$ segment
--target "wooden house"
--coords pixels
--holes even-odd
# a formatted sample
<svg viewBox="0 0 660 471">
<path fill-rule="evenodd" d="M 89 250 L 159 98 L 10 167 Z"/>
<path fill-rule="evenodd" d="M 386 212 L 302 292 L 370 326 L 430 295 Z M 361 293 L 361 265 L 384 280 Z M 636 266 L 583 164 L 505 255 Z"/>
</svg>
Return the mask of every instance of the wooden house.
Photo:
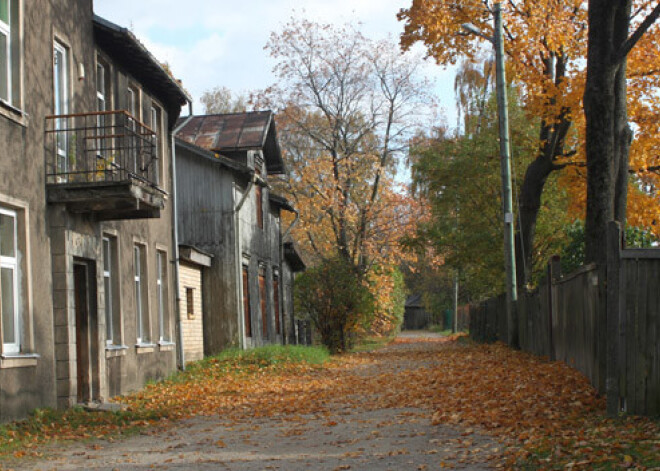
<svg viewBox="0 0 660 471">
<path fill-rule="evenodd" d="M 180 119 L 176 134 L 178 230 L 180 243 L 197 247 L 213 256 L 213 263 L 203 274 L 204 349 L 206 354 L 214 354 L 228 347 L 250 347 L 287 341 L 281 302 L 290 295 L 284 293 L 282 236 L 288 230 L 281 225 L 281 211 L 295 211 L 286 200 L 273 194 L 267 182 L 268 176 L 283 174 L 285 170 L 277 139 L 273 113 L 269 111 L 193 116 Z"/>
</svg>

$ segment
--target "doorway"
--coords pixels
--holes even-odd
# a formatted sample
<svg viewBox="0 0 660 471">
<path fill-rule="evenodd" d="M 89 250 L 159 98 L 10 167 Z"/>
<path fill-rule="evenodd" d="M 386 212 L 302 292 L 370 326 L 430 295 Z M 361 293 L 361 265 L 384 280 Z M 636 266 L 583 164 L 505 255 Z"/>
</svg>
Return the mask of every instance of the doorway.
<svg viewBox="0 0 660 471">
<path fill-rule="evenodd" d="M 90 271 L 88 263 L 75 262 L 74 265 L 74 289 L 75 311 L 76 333 L 76 355 L 77 399 L 78 403 L 89 402 L 92 398 L 91 375 L 91 356 L 90 301 L 89 277 Z"/>
</svg>

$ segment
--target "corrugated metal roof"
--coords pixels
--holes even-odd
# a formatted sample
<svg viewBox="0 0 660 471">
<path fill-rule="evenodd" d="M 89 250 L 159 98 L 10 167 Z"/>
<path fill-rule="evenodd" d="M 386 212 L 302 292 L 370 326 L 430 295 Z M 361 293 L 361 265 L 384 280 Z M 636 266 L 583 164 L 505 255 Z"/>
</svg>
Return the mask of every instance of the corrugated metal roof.
<svg viewBox="0 0 660 471">
<path fill-rule="evenodd" d="M 226 153 L 239 151 L 260 149 L 263 151 L 269 173 L 274 174 L 285 172 L 275 128 L 273 111 L 250 112 L 193 116 L 181 127 L 177 133 L 178 138 L 202 148 L 220 153 Z"/>
</svg>

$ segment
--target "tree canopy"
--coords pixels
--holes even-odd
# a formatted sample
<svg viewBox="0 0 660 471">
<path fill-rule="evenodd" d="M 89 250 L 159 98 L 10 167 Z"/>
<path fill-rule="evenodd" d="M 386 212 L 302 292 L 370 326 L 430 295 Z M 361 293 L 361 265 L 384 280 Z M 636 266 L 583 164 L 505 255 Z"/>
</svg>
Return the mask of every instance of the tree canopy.
<svg viewBox="0 0 660 471">
<path fill-rule="evenodd" d="M 321 261 L 338 258 L 351 267 L 359 279 L 369 284 L 383 305 L 387 305 L 394 290 L 393 269 L 404 255 L 399 243 L 400 236 L 412 230 L 419 215 L 419 205 L 396 180 L 397 166 L 403 159 L 409 137 L 432 102 L 427 83 L 418 76 L 422 58 L 401 53 L 393 43 L 372 41 L 350 24 L 339 27 L 314 23 L 306 20 L 292 19 L 281 31 L 272 33 L 266 48 L 277 63 L 274 71 L 278 81 L 261 95 L 259 103 L 277 110 L 280 141 L 289 172 L 288 178 L 275 184 L 293 201 L 300 212 L 300 221 L 292 234 L 314 260 Z"/>
<path fill-rule="evenodd" d="M 527 165 L 521 188 L 517 247 L 519 252 L 518 265 L 531 266 L 532 250 L 538 212 L 541 207 L 543 189 L 550 174 L 561 169 L 560 183 L 570 195 L 572 216 L 585 218 L 586 182 L 585 126 L 582 101 L 585 92 L 587 41 L 587 3 L 580 1 L 558 2 L 554 0 L 512 0 L 503 5 L 508 75 L 521 91 L 521 102 L 528 116 L 538 124 L 534 159 Z M 660 51 L 660 35 L 656 27 L 641 38 L 639 46 L 631 51 L 628 62 L 628 113 L 636 134 L 631 149 L 631 177 L 627 179 L 628 212 L 632 224 L 646 228 L 660 235 L 660 227 L 655 220 L 660 207 L 656 194 L 659 167 L 657 147 L 659 127 L 652 124 L 660 111 L 660 99 L 655 91 L 660 83 L 660 70 L 655 59 Z M 463 32 L 462 24 L 471 23 L 488 35 L 492 35 L 492 0 L 467 0 L 459 2 L 447 0 L 413 0 L 412 5 L 399 13 L 399 19 L 405 22 L 405 30 L 400 40 L 405 49 L 419 40 L 425 44 L 429 54 L 440 64 L 453 64 L 460 56 L 474 57 L 484 48 L 483 39 Z M 654 2 L 644 0 L 632 1 L 631 26 L 639 25 L 647 15 Z M 529 279 L 530 273 L 519 273 L 519 281 Z"/>
</svg>

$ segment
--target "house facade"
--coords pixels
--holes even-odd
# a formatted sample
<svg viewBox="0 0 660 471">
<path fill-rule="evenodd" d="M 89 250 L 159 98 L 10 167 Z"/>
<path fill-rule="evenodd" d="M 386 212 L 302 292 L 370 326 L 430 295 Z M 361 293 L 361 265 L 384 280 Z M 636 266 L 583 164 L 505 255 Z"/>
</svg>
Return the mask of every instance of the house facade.
<svg viewBox="0 0 660 471">
<path fill-rule="evenodd" d="M 228 347 L 248 348 L 271 343 L 285 343 L 287 333 L 282 309 L 284 298 L 282 237 L 287 228 L 282 228 L 281 212 L 294 210 L 286 200 L 273 194 L 267 182 L 268 175 L 283 174 L 284 167 L 277 141 L 273 113 L 266 111 L 182 118 L 176 132 L 178 229 L 180 243 L 195 246 L 213 255 L 213 263 L 203 276 L 204 341 L 206 354 L 214 354 Z"/>
<path fill-rule="evenodd" d="M 188 94 L 129 31 L 93 15 L 92 0 L 0 0 L 0 45 L 7 45 L 0 53 L 0 157 L 4 178 L 0 179 L 0 291 L 2 350 L 0 354 L 0 420 L 22 417 L 35 407 L 67 407 L 77 403 L 100 401 L 141 387 L 147 380 L 162 378 L 176 368 L 175 333 L 175 239 L 173 229 L 171 131 Z"/>
</svg>

